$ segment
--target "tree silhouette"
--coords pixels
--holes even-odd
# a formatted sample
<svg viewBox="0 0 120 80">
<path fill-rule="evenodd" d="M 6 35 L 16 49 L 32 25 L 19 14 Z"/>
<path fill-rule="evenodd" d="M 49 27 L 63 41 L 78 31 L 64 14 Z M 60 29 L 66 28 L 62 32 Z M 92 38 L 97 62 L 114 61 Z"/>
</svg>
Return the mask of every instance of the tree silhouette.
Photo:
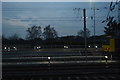
<svg viewBox="0 0 120 80">
<path fill-rule="evenodd" d="M 109 22 L 109 24 L 105 27 L 104 28 L 105 30 L 104 31 L 107 36 L 116 37 L 120 37 L 120 23 L 118 23 L 114 20 L 115 21 Z"/>
<path fill-rule="evenodd" d="M 39 26 L 31 26 L 33 27 L 29 28 L 26 30 L 27 34 L 26 39 L 31 40 L 38 38 L 41 38 L 42 32 L 41 31 L 41 27 Z"/>
<path fill-rule="evenodd" d="M 12 35 L 7 39 L 12 40 L 19 40 L 20 38 L 18 34 L 16 33 Z"/>
<path fill-rule="evenodd" d="M 77 32 L 77 35 L 83 37 L 84 37 L 84 30 L 81 29 L 81 30 Z M 86 32 L 86 36 L 89 37 L 90 35 L 90 31 L 87 27 Z"/>
<path fill-rule="evenodd" d="M 44 30 L 43 35 L 44 39 L 53 39 L 57 37 L 58 37 L 56 30 L 52 27 L 51 29 L 50 25 L 49 25 L 45 27 Z"/>
<path fill-rule="evenodd" d="M 7 39 L 5 35 L 2 35 L 2 40 L 6 40 Z"/>
</svg>

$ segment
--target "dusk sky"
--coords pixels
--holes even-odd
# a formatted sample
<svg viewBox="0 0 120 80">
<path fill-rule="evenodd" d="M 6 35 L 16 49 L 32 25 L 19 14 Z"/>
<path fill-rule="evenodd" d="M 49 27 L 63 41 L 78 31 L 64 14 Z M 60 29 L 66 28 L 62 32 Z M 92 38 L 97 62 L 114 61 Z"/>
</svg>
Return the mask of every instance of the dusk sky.
<svg viewBox="0 0 120 80">
<path fill-rule="evenodd" d="M 26 32 L 27 28 L 33 26 L 33 25 L 37 25 L 42 27 L 42 29 L 48 25 L 51 25 L 52 28 L 53 26 L 58 33 L 58 36 L 75 35 L 77 35 L 77 32 L 82 29 L 83 29 L 83 9 L 85 8 L 87 12 L 87 28 L 91 31 L 91 35 L 93 35 L 93 19 L 91 19 L 91 16 L 93 16 L 93 9 L 90 8 L 93 8 L 93 3 L 87 2 L 3 2 L 2 5 L 2 32 L 5 36 L 9 36 L 15 33 L 17 33 L 20 37 L 25 38 L 26 34 Z M 107 24 L 105 23 L 100 23 L 107 18 L 108 10 L 110 2 L 97 2 L 95 3 L 96 7 L 96 35 L 99 35 L 104 34 L 104 26 Z M 117 5 L 114 11 L 110 13 L 111 17 L 113 14 L 116 19 L 117 21 L 118 14 L 117 9 Z M 80 10 L 74 10 L 76 11 L 72 10 L 75 8 L 80 8 Z M 105 8 L 106 7 L 108 8 Z"/>
</svg>

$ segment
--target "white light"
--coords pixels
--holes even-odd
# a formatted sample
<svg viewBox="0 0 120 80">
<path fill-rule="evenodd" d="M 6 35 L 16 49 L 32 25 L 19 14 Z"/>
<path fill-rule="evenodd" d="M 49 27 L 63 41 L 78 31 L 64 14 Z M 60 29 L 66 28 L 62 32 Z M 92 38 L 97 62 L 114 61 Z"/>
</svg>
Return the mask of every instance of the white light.
<svg viewBox="0 0 120 80">
<path fill-rule="evenodd" d="M 41 46 L 38 47 L 41 48 Z"/>
<path fill-rule="evenodd" d="M 105 56 L 106 60 L 108 57 L 109 56 Z"/>
<path fill-rule="evenodd" d="M 38 46 L 37 49 L 39 48 Z"/>
<path fill-rule="evenodd" d="M 88 18 L 87 16 L 86 18 Z"/>
<path fill-rule="evenodd" d="M 68 46 L 65 47 L 68 48 Z"/>
<path fill-rule="evenodd" d="M 81 18 L 84 19 L 84 17 Z M 90 17 L 85 17 L 88 18 Z"/>
<path fill-rule="evenodd" d="M 68 46 L 64 46 L 64 48 L 68 48 Z"/>
<path fill-rule="evenodd" d="M 18 49 L 16 47 L 12 47 L 16 50 Z"/>
<path fill-rule="evenodd" d="M 42 47 L 40 46 L 35 47 L 38 49 L 39 49 Z"/>
<path fill-rule="evenodd" d="M 92 46 L 87 46 L 90 48 Z"/>
<path fill-rule="evenodd" d="M 50 57 L 47 58 L 50 60 Z"/>
<path fill-rule="evenodd" d="M 98 46 L 95 46 L 95 48 L 98 48 Z"/>
<path fill-rule="evenodd" d="M 8 47 L 8 51 L 10 51 L 10 47 Z"/>
<path fill-rule="evenodd" d="M 4 47 L 4 49 L 7 49 L 7 47 Z"/>
</svg>

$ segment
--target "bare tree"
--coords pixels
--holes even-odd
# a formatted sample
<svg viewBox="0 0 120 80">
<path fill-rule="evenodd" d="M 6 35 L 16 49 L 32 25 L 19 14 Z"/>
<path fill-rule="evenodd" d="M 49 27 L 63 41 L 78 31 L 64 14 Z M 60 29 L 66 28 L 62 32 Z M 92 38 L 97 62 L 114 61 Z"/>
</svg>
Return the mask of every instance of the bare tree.
<svg viewBox="0 0 120 80">
<path fill-rule="evenodd" d="M 5 35 L 3 33 L 2 37 L 2 41 L 3 40 L 7 39 Z"/>
<path fill-rule="evenodd" d="M 115 19 L 114 21 L 110 22 L 109 23 L 106 27 L 104 27 L 105 30 L 104 31 L 107 36 L 116 37 L 120 37 L 120 23 L 117 23 Z"/>
<path fill-rule="evenodd" d="M 45 27 L 44 30 L 43 35 L 44 39 L 52 39 L 58 37 L 56 30 L 52 27 L 51 29 L 50 25 L 49 25 Z"/>
<path fill-rule="evenodd" d="M 20 39 L 19 35 L 16 33 L 12 35 L 9 37 L 9 40 L 16 40 Z"/>
<path fill-rule="evenodd" d="M 29 28 L 26 30 L 27 34 L 26 39 L 31 40 L 37 38 L 41 38 L 42 31 L 41 33 L 41 27 L 39 26 L 31 26 L 33 27 Z"/>
<path fill-rule="evenodd" d="M 84 37 L 84 30 L 81 29 L 77 34 L 79 36 Z M 86 32 L 86 36 L 89 37 L 90 35 L 90 31 L 87 27 Z"/>
</svg>

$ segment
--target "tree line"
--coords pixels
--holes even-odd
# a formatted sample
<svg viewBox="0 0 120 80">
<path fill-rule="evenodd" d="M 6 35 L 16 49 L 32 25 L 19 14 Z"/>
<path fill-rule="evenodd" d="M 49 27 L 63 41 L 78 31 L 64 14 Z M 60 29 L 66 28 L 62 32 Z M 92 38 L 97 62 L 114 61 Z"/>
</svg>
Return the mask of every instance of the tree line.
<svg viewBox="0 0 120 80">
<path fill-rule="evenodd" d="M 37 44 L 42 45 L 64 45 L 62 44 L 69 45 L 79 45 L 84 44 L 84 30 L 82 30 L 78 31 L 77 35 L 72 35 L 59 37 L 58 34 L 58 33 L 55 29 L 55 28 L 50 26 L 49 24 L 47 27 L 46 25 L 45 29 L 44 27 L 42 31 L 41 26 L 34 26 L 27 28 L 26 33 L 26 39 L 24 39 L 20 38 L 18 34 L 16 34 L 16 33 L 11 36 L 7 38 L 3 35 L 2 37 L 3 41 L 3 44 L 26 44 L 39 45 Z M 91 36 L 90 35 L 90 32 L 88 28 L 86 31 L 87 31 L 87 37 Z"/>
<path fill-rule="evenodd" d="M 49 24 L 47 27 L 46 25 L 45 29 L 44 27 L 42 32 L 41 27 L 42 26 L 35 26 L 29 27 L 26 31 L 26 38 L 24 39 L 28 40 L 41 39 L 43 40 L 54 39 L 58 37 L 59 37 L 58 34 L 58 33 L 55 29 L 55 28 L 50 26 Z M 4 40 L 5 38 L 11 40 L 16 40 L 21 39 L 19 35 L 16 33 L 7 38 L 3 35 L 4 36 L 2 36 Z M 84 30 L 80 29 L 82 30 L 78 31 L 76 36 L 84 37 Z M 90 30 L 88 29 L 87 28 L 86 33 L 87 37 L 90 37 Z"/>
<path fill-rule="evenodd" d="M 64 36 L 60 37 L 58 36 L 58 32 L 56 31 L 54 27 L 52 27 L 50 25 L 46 26 L 42 31 L 40 26 L 33 26 L 27 29 L 26 31 L 27 35 L 26 33 L 26 39 L 24 39 L 20 38 L 18 34 L 15 34 L 11 36 L 8 38 L 6 38 L 3 34 L 2 38 L 3 40 L 3 44 L 12 43 L 10 44 L 14 43 L 12 44 L 17 43 L 23 43 L 21 44 L 27 43 L 34 44 L 38 45 L 36 44 L 49 45 L 63 45 L 61 44 L 70 45 L 84 45 L 84 30 L 82 30 L 82 29 L 77 32 L 77 35 Z M 106 27 L 104 27 L 104 34 L 102 35 L 96 36 L 95 34 L 96 44 L 102 44 L 106 37 L 109 36 L 112 38 L 120 38 L 120 23 L 118 23 L 114 20 L 115 21 L 111 20 L 109 21 L 108 22 L 108 23 Z M 87 43 L 89 44 L 93 44 L 94 36 L 90 36 L 90 31 L 88 28 L 86 31 L 87 39 Z"/>
</svg>

